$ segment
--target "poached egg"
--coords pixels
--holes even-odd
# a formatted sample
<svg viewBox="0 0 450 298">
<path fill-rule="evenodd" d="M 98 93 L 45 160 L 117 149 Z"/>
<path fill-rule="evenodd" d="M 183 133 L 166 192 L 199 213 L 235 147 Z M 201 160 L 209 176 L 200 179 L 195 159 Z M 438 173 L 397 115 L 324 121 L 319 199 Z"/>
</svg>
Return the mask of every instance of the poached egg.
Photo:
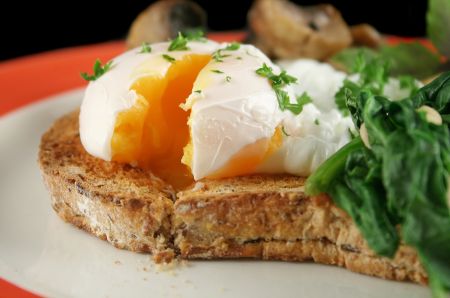
<svg viewBox="0 0 450 298">
<path fill-rule="evenodd" d="M 199 179 L 229 177 L 255 173 L 288 173 L 298 175 L 308 175 L 329 156 L 350 140 L 349 130 L 352 126 L 350 119 L 344 117 L 333 107 L 334 97 L 325 96 L 321 103 L 314 102 L 306 104 L 299 115 L 280 109 L 276 93 L 268 79 L 257 74 L 256 70 L 266 64 L 277 74 L 282 70 L 258 49 L 250 45 L 240 45 L 237 49 L 227 50 L 229 44 L 221 44 L 210 41 L 190 41 L 186 51 L 169 51 L 170 42 L 152 44 L 150 52 L 142 53 L 140 48 L 133 49 L 113 59 L 111 69 L 94 81 L 90 82 L 86 89 L 80 112 L 80 139 L 87 152 L 103 160 L 128 163 L 151 171 L 176 187 L 181 187 Z M 283 87 L 291 102 L 295 103 L 295 85 L 287 85 Z M 298 84 L 303 84 L 301 77 Z"/>
</svg>

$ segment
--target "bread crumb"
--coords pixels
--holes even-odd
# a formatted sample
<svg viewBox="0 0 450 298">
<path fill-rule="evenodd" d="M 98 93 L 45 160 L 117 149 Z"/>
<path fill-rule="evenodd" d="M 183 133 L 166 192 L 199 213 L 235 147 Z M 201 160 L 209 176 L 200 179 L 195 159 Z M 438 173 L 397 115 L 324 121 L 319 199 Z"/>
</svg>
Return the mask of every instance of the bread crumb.
<svg viewBox="0 0 450 298">
<path fill-rule="evenodd" d="M 193 188 L 192 187 L 192 191 L 198 191 L 203 190 L 203 189 L 205 186 L 206 185 L 202 182 L 196 182 Z"/>
</svg>

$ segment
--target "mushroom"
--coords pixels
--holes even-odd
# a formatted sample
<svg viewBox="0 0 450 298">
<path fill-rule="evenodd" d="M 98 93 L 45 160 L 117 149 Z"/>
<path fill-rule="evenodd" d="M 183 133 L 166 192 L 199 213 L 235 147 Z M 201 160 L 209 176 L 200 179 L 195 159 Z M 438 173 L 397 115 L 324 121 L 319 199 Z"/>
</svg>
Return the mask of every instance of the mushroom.
<svg viewBox="0 0 450 298">
<path fill-rule="evenodd" d="M 206 28 L 206 22 L 207 18 L 204 10 L 194 2 L 186 0 L 160 0 L 151 5 L 139 14 L 132 24 L 127 39 L 127 44 L 130 48 L 139 46 L 144 42 L 150 43 L 164 41 L 176 37 L 179 32 L 185 32 L 193 29 Z"/>
<path fill-rule="evenodd" d="M 262 49 L 265 53 L 274 58 L 280 58 L 284 59 L 304 57 L 324 60 L 343 49 L 349 46 L 352 42 L 351 34 L 348 26 L 341 16 L 340 12 L 331 5 L 299 6 L 286 0 L 256 0 L 248 14 L 248 21 L 251 31 L 250 41 Z"/>
<path fill-rule="evenodd" d="M 377 48 L 379 46 L 383 43 L 383 39 L 380 33 L 372 26 L 368 24 L 364 23 L 356 25 L 350 27 L 351 34 L 353 39 L 353 44 L 357 46 L 365 46 L 373 48 Z"/>
</svg>

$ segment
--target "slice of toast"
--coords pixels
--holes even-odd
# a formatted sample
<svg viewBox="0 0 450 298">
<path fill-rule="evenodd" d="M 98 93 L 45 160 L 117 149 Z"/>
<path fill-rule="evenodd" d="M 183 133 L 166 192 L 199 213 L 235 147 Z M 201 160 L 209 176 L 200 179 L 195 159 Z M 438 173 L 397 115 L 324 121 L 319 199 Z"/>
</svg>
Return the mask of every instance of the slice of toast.
<svg viewBox="0 0 450 298">
<path fill-rule="evenodd" d="M 393 259 L 376 256 L 369 248 L 349 216 L 333 204 L 327 196 L 307 197 L 304 193 L 304 178 L 286 175 L 259 175 L 218 180 L 205 180 L 177 193 L 171 187 L 150 173 L 127 165 L 103 161 L 89 155 L 81 145 L 78 132 L 78 110 L 59 119 L 42 138 L 39 156 L 39 162 L 45 183 L 51 194 L 53 207 L 61 218 L 111 243 L 117 247 L 136 251 L 153 253 L 156 261 L 168 261 L 176 255 L 186 258 L 255 258 L 269 260 L 302 261 L 312 260 L 317 262 L 342 266 L 353 271 L 394 280 L 409 280 L 423 284 L 427 283 L 427 276 L 412 248 L 402 245 Z"/>
<path fill-rule="evenodd" d="M 54 124 L 42 137 L 39 155 L 39 163 L 45 183 L 50 192 L 53 208 L 62 219 L 107 241 L 117 247 L 139 252 L 150 252 L 161 258 L 173 258 L 173 251 L 171 247 L 171 218 L 173 211 L 174 190 L 160 179 L 148 172 L 123 164 L 103 161 L 88 154 L 84 149 L 80 141 L 79 134 L 78 119 L 79 111 L 75 111 L 57 120 Z"/>
<path fill-rule="evenodd" d="M 219 180 L 199 181 L 194 188 L 179 192 L 174 207 L 174 244 L 183 258 L 255 258 L 267 260 L 300 261 L 312 261 L 346 267 L 352 271 L 394 280 L 410 280 L 424 285 L 427 281 L 426 274 L 419 261 L 416 253 L 412 248 L 401 245 L 395 257 L 391 259 L 377 256 L 370 249 L 350 217 L 333 203 L 328 196 L 307 197 L 304 193 L 304 179 L 295 176 L 282 175 L 278 176 L 252 176 Z"/>
</svg>

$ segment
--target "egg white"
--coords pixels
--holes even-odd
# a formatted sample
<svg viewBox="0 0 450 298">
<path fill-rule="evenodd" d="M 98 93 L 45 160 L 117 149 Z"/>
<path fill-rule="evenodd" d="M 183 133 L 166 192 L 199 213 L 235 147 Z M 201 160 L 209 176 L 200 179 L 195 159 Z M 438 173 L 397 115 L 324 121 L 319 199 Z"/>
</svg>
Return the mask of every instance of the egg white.
<svg viewBox="0 0 450 298">
<path fill-rule="evenodd" d="M 180 108 L 191 111 L 188 123 L 192 142 L 191 170 L 195 180 L 199 180 L 219 170 L 246 146 L 259 140 L 271 138 L 277 128 L 282 127 L 285 133 L 281 147 L 254 170 L 259 173 L 287 173 L 304 176 L 309 175 L 324 161 L 350 140 L 350 130 L 354 129 L 351 119 L 342 115 L 337 109 L 334 100 L 334 96 L 346 77 L 344 73 L 334 70 L 331 66 L 311 60 L 284 61 L 279 64 L 298 79 L 298 83 L 283 88 L 295 103 L 295 95 L 307 92 L 314 102 L 305 105 L 303 111 L 297 116 L 288 111 L 281 111 L 274 91 L 268 79 L 257 74 L 256 70 L 265 63 L 273 69 L 274 73 L 279 73 L 281 69 L 259 50 L 251 45 L 241 45 L 239 49 L 234 51 L 221 51 L 224 56 L 222 63 L 212 59 L 199 73 L 193 85 L 191 94 Z M 90 83 L 86 90 L 80 113 L 80 135 L 83 146 L 90 154 L 105 160 L 112 160 L 111 139 L 114 131 L 117 114 L 133 106 L 137 99 L 137 93 L 130 88 L 136 80 L 145 76 L 165 76 L 171 64 L 161 56 L 165 54 L 180 60 L 184 55 L 197 54 L 212 54 L 219 49 L 224 49 L 227 44 L 209 42 L 189 42 L 189 51 L 167 51 L 169 43 L 152 44 L 152 53 L 141 53 L 139 48 L 131 50 L 115 58 L 111 69 L 97 80 Z M 386 90 L 400 96 L 398 81 L 391 81 Z"/>
</svg>

